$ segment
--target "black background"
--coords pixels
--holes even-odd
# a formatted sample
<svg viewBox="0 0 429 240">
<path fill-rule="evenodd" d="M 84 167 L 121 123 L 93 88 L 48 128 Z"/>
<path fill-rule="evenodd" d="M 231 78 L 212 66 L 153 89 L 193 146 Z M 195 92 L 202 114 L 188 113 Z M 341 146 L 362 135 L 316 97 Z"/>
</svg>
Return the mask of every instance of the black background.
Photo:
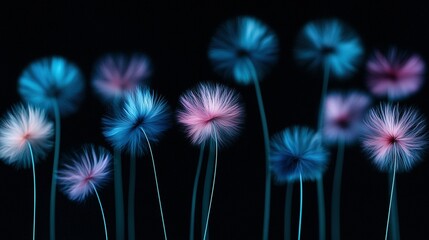
<svg viewBox="0 0 429 240">
<path fill-rule="evenodd" d="M 360 35 L 366 48 L 366 56 L 376 48 L 385 49 L 392 46 L 421 54 L 428 63 L 429 51 L 428 5 L 424 3 L 359 1 L 308 1 L 275 3 L 239 1 L 224 3 L 213 1 L 196 4 L 177 2 L 154 4 L 142 1 L 135 4 L 118 4 L 58 3 L 54 1 L 29 5 L 23 3 L 16 6 L 3 6 L 0 15 L 1 62 L 0 113 L 4 113 L 21 100 L 16 90 L 18 78 L 24 68 L 35 59 L 46 56 L 61 55 L 76 63 L 85 75 L 87 85 L 84 103 L 78 113 L 63 119 L 61 149 L 63 153 L 72 151 L 84 143 L 93 143 L 109 147 L 100 131 L 101 117 L 108 112 L 93 94 L 90 84 L 94 63 L 103 54 L 111 52 L 143 52 L 150 56 L 154 67 L 150 86 L 168 100 L 172 109 L 177 108 L 177 100 L 182 92 L 202 81 L 221 82 L 239 90 L 246 108 L 246 121 L 240 137 L 229 147 L 220 151 L 219 168 L 210 225 L 211 239 L 260 239 L 262 233 L 263 199 L 265 169 L 262 133 L 253 86 L 244 87 L 225 80 L 213 72 L 207 57 L 207 46 L 217 27 L 227 19 L 240 15 L 252 15 L 264 21 L 278 34 L 280 46 L 279 62 L 261 84 L 271 134 L 293 125 L 307 125 L 315 128 L 322 81 L 320 75 L 309 73 L 295 65 L 292 54 L 294 41 L 299 30 L 307 21 L 328 17 L 338 17 L 353 26 Z M 388 205 L 387 176 L 374 168 L 358 146 L 346 149 L 342 193 L 342 239 L 383 239 Z M 187 239 L 192 188 L 199 150 L 186 139 L 176 123 L 154 149 L 169 239 Z M 17 170 L 0 162 L 0 239 L 30 239 L 32 231 L 32 176 L 30 170 Z M 427 187 L 429 161 L 424 161 L 409 172 L 398 176 L 398 196 L 402 239 L 425 239 L 429 231 L 427 217 L 429 213 Z M 104 239 L 103 226 L 96 198 L 92 197 L 82 204 L 69 201 L 61 192 L 57 195 L 57 239 Z M 150 159 L 146 156 L 137 160 L 137 182 L 136 213 L 137 239 L 162 239 L 162 231 Z M 49 198 L 53 153 L 37 165 L 37 239 L 48 239 L 49 227 Z M 302 239 L 317 239 L 318 231 L 316 191 L 316 184 L 309 182 L 304 185 L 304 210 Z M 283 239 L 284 186 L 276 185 L 273 188 L 270 239 Z M 100 192 L 105 208 L 110 239 L 115 238 L 113 182 Z M 331 81 L 330 89 L 348 89 L 355 88 L 366 90 L 364 82 L 365 70 L 362 64 L 359 73 L 346 82 Z M 416 106 L 427 115 L 429 106 L 426 97 L 429 90 L 426 83 L 421 91 L 403 103 Z M 328 240 L 333 161 L 324 178 L 325 186 Z M 292 236 L 296 236 L 298 212 L 298 191 L 295 191 Z M 128 160 L 124 154 L 124 189 L 127 190 Z"/>
</svg>

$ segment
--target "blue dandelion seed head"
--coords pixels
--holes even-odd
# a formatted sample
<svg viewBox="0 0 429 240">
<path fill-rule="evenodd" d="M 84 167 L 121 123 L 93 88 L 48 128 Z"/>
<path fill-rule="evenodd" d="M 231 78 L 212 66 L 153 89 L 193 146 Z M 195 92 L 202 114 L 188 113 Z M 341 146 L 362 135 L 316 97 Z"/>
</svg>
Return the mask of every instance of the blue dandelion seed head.
<svg viewBox="0 0 429 240">
<path fill-rule="evenodd" d="M 271 151 L 269 160 L 271 169 L 276 179 L 280 183 L 299 180 L 301 174 L 303 180 L 314 180 L 321 177 L 328 164 L 329 152 L 322 144 L 322 140 L 319 133 L 318 135 L 312 130 L 306 127 L 291 127 L 275 135 L 271 140 Z"/>
<path fill-rule="evenodd" d="M 84 82 L 82 74 L 78 67 L 61 57 L 56 56 L 39 59 L 30 64 L 23 72 L 19 78 L 18 85 L 18 92 L 24 100 L 33 105 L 41 108 L 52 114 L 54 110 L 54 103 L 57 102 L 59 108 L 60 114 L 64 116 L 73 113 L 77 110 L 79 105 L 82 100 L 82 94 L 84 90 Z"/>
<path fill-rule="evenodd" d="M 223 24 L 216 32 L 209 46 L 208 56 L 215 70 L 226 77 L 234 79 L 237 83 L 246 85 L 254 82 L 256 76 L 259 81 L 268 72 L 273 64 L 277 61 L 278 55 L 278 42 L 277 37 L 273 31 L 264 23 L 254 17 L 242 16 L 230 20 Z"/>
<path fill-rule="evenodd" d="M 118 149 L 125 150 L 133 154 L 142 155 L 147 152 L 148 146 L 144 132 L 145 132 L 151 144 L 159 141 L 160 136 L 167 130 L 169 126 L 170 112 L 168 107 L 166 101 L 154 94 L 153 92 L 146 88 L 137 88 L 136 90 L 132 91 L 125 95 L 121 107 L 113 112 L 112 115 L 103 119 L 103 126 L 104 124 L 103 134 L 112 145 L 114 147 Z"/>
<path fill-rule="evenodd" d="M 327 64 L 328 65 L 330 73 L 337 78 L 345 78 L 357 71 L 357 65 L 361 62 L 364 50 L 360 39 L 353 29 L 338 19 L 326 19 L 324 20 L 313 21 L 306 24 L 300 33 L 297 39 L 295 53 L 296 60 L 301 64 L 313 70 L 323 70 Z"/>
</svg>

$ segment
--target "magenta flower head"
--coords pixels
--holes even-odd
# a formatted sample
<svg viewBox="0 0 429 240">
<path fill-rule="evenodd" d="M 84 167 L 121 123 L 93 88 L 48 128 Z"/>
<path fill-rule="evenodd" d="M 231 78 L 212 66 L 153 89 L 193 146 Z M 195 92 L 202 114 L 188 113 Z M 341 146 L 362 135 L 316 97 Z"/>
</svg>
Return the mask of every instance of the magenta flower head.
<svg viewBox="0 0 429 240">
<path fill-rule="evenodd" d="M 5 117 L 0 124 L 0 157 L 6 164 L 13 165 L 19 168 L 28 168 L 32 166 L 31 154 L 29 146 L 30 144 L 35 157 L 35 161 L 46 156 L 47 152 L 51 149 L 52 145 L 53 129 L 53 124 L 48 120 L 44 111 L 30 106 L 17 105 Z"/>
<path fill-rule="evenodd" d="M 378 97 L 388 97 L 389 100 L 399 100 L 417 92 L 422 86 L 424 81 L 425 65 L 421 57 L 415 54 L 411 55 L 400 54 L 396 49 L 391 49 L 386 56 L 378 51 L 375 52 L 372 58 L 368 61 L 367 66 L 368 75 L 367 80 L 367 84 L 371 92 Z"/>
<path fill-rule="evenodd" d="M 107 55 L 100 59 L 96 65 L 95 73 L 93 79 L 92 84 L 97 94 L 104 100 L 109 101 L 122 98 L 127 92 L 135 90 L 138 86 L 145 85 L 151 74 L 151 66 L 149 58 L 142 54 L 135 54 L 130 56 L 122 55 Z"/>
<path fill-rule="evenodd" d="M 372 159 L 375 166 L 382 171 L 408 171 L 420 160 L 427 143 L 425 131 L 425 122 L 419 112 L 411 108 L 400 108 L 398 105 L 394 106 L 390 104 L 381 104 L 379 107 L 371 109 L 364 121 L 366 129 L 363 138 L 363 145 L 364 149 Z M 396 160 L 397 166 L 394 170 L 394 163 Z"/>
<path fill-rule="evenodd" d="M 365 93 L 357 91 L 351 91 L 353 92 L 345 93 L 335 92 L 328 94 L 325 103 L 325 116 L 323 132 L 325 142 L 329 144 L 335 144 L 340 140 L 348 144 L 352 144 L 359 138 L 362 127 L 362 120 L 371 103 L 370 97 Z"/>
<path fill-rule="evenodd" d="M 71 163 L 65 164 L 63 169 L 59 170 L 58 175 L 58 179 L 64 193 L 73 201 L 83 201 L 88 196 L 95 192 L 95 190 L 105 185 L 110 178 L 111 172 L 111 156 L 108 151 L 101 147 L 95 147 L 90 145 L 83 147 L 81 152 L 75 154 L 70 157 Z"/>
<path fill-rule="evenodd" d="M 223 85 L 219 84 L 201 83 L 195 88 L 184 93 L 180 98 L 181 107 L 178 112 L 178 121 L 183 124 L 189 137 L 194 144 L 201 144 L 215 136 L 220 144 L 226 143 L 238 134 L 241 125 L 243 121 L 243 117 L 244 111 L 242 106 L 239 101 L 239 96 L 235 91 Z"/>
</svg>

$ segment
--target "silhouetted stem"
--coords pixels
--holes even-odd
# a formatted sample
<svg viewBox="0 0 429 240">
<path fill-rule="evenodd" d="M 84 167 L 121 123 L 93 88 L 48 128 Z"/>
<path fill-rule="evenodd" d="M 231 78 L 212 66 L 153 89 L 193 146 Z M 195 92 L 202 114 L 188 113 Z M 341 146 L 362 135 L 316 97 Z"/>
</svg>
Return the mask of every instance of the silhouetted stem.
<svg viewBox="0 0 429 240">
<path fill-rule="evenodd" d="M 210 214 L 212 203 L 214 192 L 215 185 L 216 179 L 217 168 L 218 154 L 218 146 L 216 132 L 214 135 L 215 148 L 215 152 L 214 171 L 212 184 L 210 198 L 209 206 L 207 216 L 204 233 L 203 240 L 206 240 L 208 226 L 210 215 Z"/>
<path fill-rule="evenodd" d="M 209 154 L 206 171 L 204 184 L 203 195 L 202 211 L 201 226 L 201 237 L 205 236 L 204 235 L 205 229 L 205 224 L 207 217 L 209 202 L 210 197 L 210 193 L 214 169 L 214 144 L 211 140 Z M 205 240 L 209 239 L 209 234 L 208 233 Z M 209 228 L 208 227 L 207 232 L 209 232 Z"/>
<path fill-rule="evenodd" d="M 285 202 L 284 225 L 285 223 L 284 230 L 284 239 L 287 240 L 291 240 L 291 223 L 292 203 L 293 189 L 294 183 L 292 182 L 288 182 L 287 185 L 287 189 L 286 193 Z"/>
<path fill-rule="evenodd" d="M 56 193 L 57 177 L 56 175 L 58 170 L 58 166 L 60 147 L 60 133 L 61 135 L 60 129 L 61 127 L 60 112 L 58 104 L 56 100 L 53 100 L 53 106 L 55 118 L 55 146 L 54 153 L 53 168 L 51 184 L 50 205 L 50 238 L 51 240 L 55 240 L 55 221 L 56 199 Z"/>
<path fill-rule="evenodd" d="M 323 179 L 321 175 L 320 177 L 317 181 L 317 188 L 318 200 L 319 220 L 319 240 L 325 240 L 326 235 L 325 228 L 326 230 L 325 213 L 325 203 L 324 198 Z"/>
<path fill-rule="evenodd" d="M 337 159 L 335 165 L 334 181 L 333 184 L 331 208 L 331 222 L 332 240 L 340 240 L 340 205 L 341 193 L 342 171 L 343 167 L 344 151 L 345 145 L 343 139 L 338 139 L 337 155 Z"/>
<path fill-rule="evenodd" d="M 130 168 L 129 183 L 128 204 L 128 236 L 129 240 L 135 240 L 135 193 L 136 173 L 136 164 L 135 153 L 131 153 L 130 158 Z"/>
<path fill-rule="evenodd" d="M 105 239 L 108 240 L 107 226 L 106 223 L 103 207 L 98 193 L 96 188 L 92 182 L 90 182 L 90 183 L 93 188 L 95 193 L 98 200 L 98 201 L 100 208 L 103 220 L 105 235 Z"/>
<path fill-rule="evenodd" d="M 125 239 L 124 228 L 124 210 L 122 178 L 122 172 L 121 151 L 118 149 L 114 149 L 114 177 L 115 197 L 116 219 L 116 239 Z"/>
<path fill-rule="evenodd" d="M 392 183 L 390 195 L 389 207 L 387 221 L 385 235 L 385 240 L 387 240 L 389 227 L 390 216 L 392 204 L 393 194 L 395 189 L 395 185 L 396 171 L 397 163 L 396 154 L 394 154 L 394 166 L 392 179 Z"/>
<path fill-rule="evenodd" d="M 303 187 L 302 176 L 300 173 L 300 204 L 299 221 L 298 236 L 298 240 L 300 240 L 301 236 L 302 220 L 303 201 Z"/>
<path fill-rule="evenodd" d="M 164 239 L 167 240 L 167 235 L 166 230 L 165 223 L 162 206 L 159 188 L 158 180 L 157 175 L 154 158 L 150 142 L 143 128 L 140 128 L 142 131 L 146 139 L 150 153 L 152 161 L 152 163 L 154 174 L 156 187 L 158 200 L 160 211 L 163 228 L 164 234 Z"/>
<path fill-rule="evenodd" d="M 400 240 L 400 234 L 399 219 L 398 206 L 396 188 L 396 184 L 394 187 L 393 194 L 391 215 L 390 226 L 390 235 L 392 240 Z M 389 189 L 392 185 L 393 172 L 389 172 L 388 176 L 389 180 L 388 179 L 389 185 Z"/>
<path fill-rule="evenodd" d="M 33 180 L 33 238 L 31 239 L 35 240 L 35 235 L 36 217 L 36 181 L 35 164 L 34 157 L 32 148 L 30 143 L 27 143 L 29 149 L 32 162 Z"/>
<path fill-rule="evenodd" d="M 201 146 L 200 151 L 197 168 L 195 177 L 194 181 L 192 197 L 191 217 L 190 224 L 190 240 L 194 240 L 195 224 L 195 210 L 196 206 L 197 192 L 199 180 L 201 173 L 202 164 L 203 160 L 205 146 L 205 142 L 203 142 Z"/>
</svg>

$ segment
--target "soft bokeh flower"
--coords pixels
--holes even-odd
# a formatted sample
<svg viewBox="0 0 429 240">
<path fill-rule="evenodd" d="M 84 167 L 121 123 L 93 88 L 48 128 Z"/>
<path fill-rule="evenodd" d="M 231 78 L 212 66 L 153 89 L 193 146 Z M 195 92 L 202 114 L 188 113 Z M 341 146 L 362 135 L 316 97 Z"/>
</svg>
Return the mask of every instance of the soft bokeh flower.
<svg viewBox="0 0 429 240">
<path fill-rule="evenodd" d="M 103 119 L 104 128 L 103 133 L 106 138 L 114 147 L 122 150 L 126 150 L 134 154 L 144 154 L 148 148 L 145 136 L 142 130 L 143 129 L 151 143 L 158 141 L 162 133 L 167 130 L 169 123 L 169 113 L 166 101 L 156 95 L 147 88 L 137 88 L 137 89 L 126 94 L 124 98 L 123 106 L 113 112 L 112 116 Z"/>
<path fill-rule="evenodd" d="M 53 124 L 48 120 L 44 111 L 30 106 L 17 105 L 10 111 L 7 114 L 0 123 L 0 157 L 5 163 L 18 167 L 28 168 L 32 166 L 32 162 L 30 150 L 28 144 L 30 144 L 36 161 L 45 157 L 48 151 L 52 148 Z"/>
<path fill-rule="evenodd" d="M 421 57 L 415 54 L 411 55 L 400 53 L 395 49 L 391 49 L 387 55 L 383 55 L 380 51 L 376 51 L 367 64 L 367 69 L 368 73 L 367 80 L 368 87 L 373 94 L 379 97 L 387 97 L 391 100 L 400 100 L 416 92 L 420 89 L 424 82 L 425 65 Z"/>
<path fill-rule="evenodd" d="M 85 146 L 80 153 L 76 153 L 70 157 L 71 163 L 64 164 L 63 169 L 59 169 L 58 176 L 59 184 L 66 195 L 73 201 L 83 201 L 88 196 L 94 193 L 95 189 L 101 188 L 107 183 L 111 176 L 111 156 L 108 151 L 101 147 Z"/>
<path fill-rule="evenodd" d="M 93 79 L 92 84 L 97 94 L 104 100 L 108 101 L 120 99 L 129 91 L 132 91 L 141 85 L 147 85 L 147 81 L 151 74 L 151 65 L 148 57 L 142 54 L 136 54 L 129 56 L 121 54 L 116 55 L 106 55 L 98 61 Z"/>
<path fill-rule="evenodd" d="M 364 52 L 360 39 L 353 29 L 338 19 L 325 19 L 307 23 L 299 34 L 296 42 L 295 57 L 299 63 L 311 69 L 322 70 L 327 66 L 329 67 L 329 71 L 337 78 L 343 78 L 348 76 L 357 71 L 357 66 L 360 62 Z"/>
<path fill-rule="evenodd" d="M 379 107 L 371 109 L 364 121 L 366 129 L 363 138 L 363 145 L 364 149 L 372 159 L 375 166 L 382 171 L 408 171 L 421 159 L 423 151 L 426 147 L 427 143 L 425 122 L 419 112 L 411 108 L 401 108 L 397 105 L 385 104 L 381 104 Z M 397 166 L 394 170 L 394 162 L 396 158 Z"/>
<path fill-rule="evenodd" d="M 243 121 L 243 117 L 244 111 L 242 106 L 239 102 L 239 96 L 235 91 L 223 85 L 206 83 L 201 83 L 196 88 L 189 90 L 180 97 L 180 101 L 181 107 L 178 112 L 178 121 L 184 126 L 188 136 L 194 144 L 200 144 L 216 136 L 217 141 L 221 144 L 226 143 L 238 134 L 241 125 Z"/>
<path fill-rule="evenodd" d="M 51 113 L 53 113 L 55 100 L 57 102 L 61 115 L 67 115 L 76 111 L 82 99 L 82 94 L 84 90 L 84 83 L 82 75 L 78 67 L 61 57 L 50 57 L 48 58 L 43 58 L 33 62 L 24 70 L 19 79 L 18 84 L 18 89 L 19 93 L 24 100 L 33 105 L 42 108 Z"/>
<path fill-rule="evenodd" d="M 306 127 L 292 127 L 274 135 L 271 140 L 270 167 L 276 178 L 280 182 L 292 181 L 299 180 L 301 175 L 303 180 L 314 180 L 318 178 L 322 175 L 328 164 L 329 152 L 322 144 L 321 136 L 312 130 Z"/>
<path fill-rule="evenodd" d="M 365 93 L 357 91 L 352 91 L 347 93 L 333 92 L 328 95 L 325 102 L 325 116 L 323 132 L 325 142 L 331 144 L 336 144 L 340 140 L 348 144 L 354 143 L 359 137 L 362 130 L 362 120 L 371 103 L 370 97 Z"/>
<path fill-rule="evenodd" d="M 278 53 L 278 41 L 276 35 L 269 27 L 259 20 L 253 17 L 245 16 L 241 16 L 230 20 L 224 23 L 216 32 L 210 44 L 208 54 L 215 70 L 226 77 L 233 78 L 237 83 L 244 84 L 251 84 L 255 79 L 260 80 L 269 70 L 273 64 L 277 61 Z"/>
</svg>

